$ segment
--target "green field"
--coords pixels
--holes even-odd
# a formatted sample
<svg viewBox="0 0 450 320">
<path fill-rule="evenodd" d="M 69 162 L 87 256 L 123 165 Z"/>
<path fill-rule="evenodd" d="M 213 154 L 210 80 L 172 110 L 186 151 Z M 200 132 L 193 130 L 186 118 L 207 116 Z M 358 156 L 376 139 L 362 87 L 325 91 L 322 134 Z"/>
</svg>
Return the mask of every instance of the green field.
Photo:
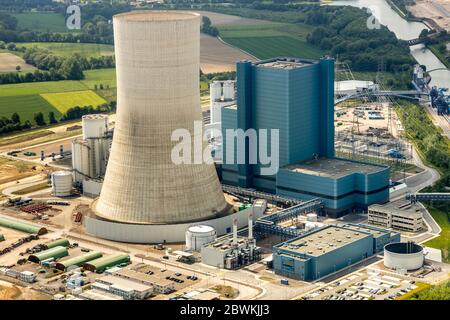
<svg viewBox="0 0 450 320">
<path fill-rule="evenodd" d="M 80 81 L 64 81 L 44 82 L 24 83 L 20 84 L 0 85 L 0 117 L 3 116 L 10 118 L 13 112 L 18 112 L 22 121 L 29 120 L 34 123 L 33 117 L 35 113 L 42 111 L 47 119 L 48 111 L 54 111 L 58 119 L 62 113 L 40 96 L 41 94 L 58 93 L 81 91 L 92 90 L 101 84 L 105 87 L 109 85 L 111 89 L 97 90 L 96 100 L 91 100 L 92 94 L 77 97 L 77 102 L 79 106 L 83 106 L 93 104 L 92 102 L 103 100 L 111 101 L 116 99 L 115 86 L 116 88 L 115 69 L 100 69 L 85 71 L 85 79 Z M 68 106 L 62 106 L 61 111 Z M 77 104 L 70 106 L 71 108 Z"/>
<path fill-rule="evenodd" d="M 0 97 L 7 97 L 25 95 L 46 93 L 63 92 L 75 91 L 86 90 L 86 86 L 85 86 L 79 81 L 74 81 L 69 80 L 65 81 L 38 82 L 14 84 L 0 85 Z"/>
<path fill-rule="evenodd" d="M 425 243 L 423 245 L 442 250 L 442 257 L 444 262 L 450 263 L 450 222 L 447 213 L 438 210 L 434 208 L 428 207 L 429 212 L 433 216 L 434 220 L 438 223 L 442 230 L 440 236 L 433 239 Z"/>
<path fill-rule="evenodd" d="M 16 13 L 11 15 L 15 16 L 18 20 L 18 29 L 25 29 L 37 32 L 66 32 L 70 31 L 66 26 L 65 17 L 61 14 L 57 13 L 33 12 L 27 13 Z"/>
<path fill-rule="evenodd" d="M 307 34 L 313 29 L 309 26 L 280 23 L 263 23 L 265 24 L 245 25 L 229 25 L 219 26 L 220 36 L 224 41 L 245 51 L 261 59 L 265 59 L 280 56 L 300 56 L 304 58 L 319 58 L 324 54 L 321 50 L 307 43 L 306 38 Z"/>
<path fill-rule="evenodd" d="M 48 113 L 51 111 L 55 112 L 55 116 L 59 117 L 61 114 L 44 99 L 37 94 L 30 95 L 25 95 L 5 97 L 0 97 L 0 117 L 5 117 L 10 118 L 13 112 L 17 112 L 20 116 L 22 122 L 29 120 L 34 124 L 34 114 L 39 111 L 43 112 L 43 113 L 47 121 Z"/>
<path fill-rule="evenodd" d="M 90 90 L 83 91 L 67 92 L 55 93 L 51 93 L 41 94 L 41 97 L 45 99 L 48 103 L 58 110 L 62 115 L 69 109 L 75 106 L 81 106 L 79 107 L 87 106 L 91 106 L 95 107 L 100 105 L 106 103 L 106 101 L 94 92 Z"/>
<path fill-rule="evenodd" d="M 114 47 L 111 45 L 100 44 L 84 43 L 60 43 L 38 42 L 30 42 L 26 43 L 20 43 L 17 45 L 21 46 L 28 47 L 26 48 L 35 47 L 44 48 L 48 50 L 53 54 L 66 57 L 70 56 L 74 54 L 78 54 L 84 57 L 91 57 L 110 56 L 114 55 Z"/>
</svg>

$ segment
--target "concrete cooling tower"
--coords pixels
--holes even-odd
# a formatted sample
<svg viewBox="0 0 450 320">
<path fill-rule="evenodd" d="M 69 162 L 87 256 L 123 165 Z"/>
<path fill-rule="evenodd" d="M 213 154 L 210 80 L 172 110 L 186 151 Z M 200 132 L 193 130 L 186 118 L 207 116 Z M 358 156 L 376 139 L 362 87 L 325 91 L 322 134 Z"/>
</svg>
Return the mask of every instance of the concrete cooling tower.
<svg viewBox="0 0 450 320">
<path fill-rule="evenodd" d="M 199 91 L 200 29 L 200 15 L 186 12 L 142 11 L 117 15 L 113 18 L 117 77 L 117 97 L 118 103 L 116 123 L 111 152 L 100 197 L 94 205 L 95 215 L 108 221 L 134 224 L 175 224 L 205 220 L 222 216 L 228 213 L 229 207 L 225 199 L 213 164 L 174 164 L 171 158 L 172 148 L 180 142 L 171 141 L 172 132 L 177 129 L 188 129 L 191 133 L 191 140 L 194 141 L 194 121 L 202 121 Z"/>
</svg>

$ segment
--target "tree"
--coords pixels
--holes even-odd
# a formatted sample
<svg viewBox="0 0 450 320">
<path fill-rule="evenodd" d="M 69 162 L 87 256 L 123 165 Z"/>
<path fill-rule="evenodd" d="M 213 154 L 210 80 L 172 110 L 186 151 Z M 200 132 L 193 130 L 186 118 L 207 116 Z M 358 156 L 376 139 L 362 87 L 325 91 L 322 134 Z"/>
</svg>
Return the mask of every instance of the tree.
<svg viewBox="0 0 450 320">
<path fill-rule="evenodd" d="M 36 123 L 38 126 L 42 126 L 46 125 L 44 118 L 44 116 L 42 112 L 37 112 L 39 113 L 34 114 L 34 119 Z"/>
<path fill-rule="evenodd" d="M 49 121 L 50 124 L 54 124 L 58 122 L 55 116 L 55 113 L 52 111 L 50 111 L 48 115 Z"/>
<path fill-rule="evenodd" d="M 21 71 L 21 66 L 19 65 L 16 66 L 16 71 L 19 72 Z"/>
<path fill-rule="evenodd" d="M 16 112 L 14 112 L 11 117 L 12 122 L 15 124 L 20 124 L 21 122 L 21 120 L 19 114 Z"/>
<path fill-rule="evenodd" d="M 72 56 L 64 61 L 61 66 L 61 72 L 65 79 L 70 80 L 80 80 L 84 78 L 84 75 L 80 64 L 76 56 Z"/>
</svg>

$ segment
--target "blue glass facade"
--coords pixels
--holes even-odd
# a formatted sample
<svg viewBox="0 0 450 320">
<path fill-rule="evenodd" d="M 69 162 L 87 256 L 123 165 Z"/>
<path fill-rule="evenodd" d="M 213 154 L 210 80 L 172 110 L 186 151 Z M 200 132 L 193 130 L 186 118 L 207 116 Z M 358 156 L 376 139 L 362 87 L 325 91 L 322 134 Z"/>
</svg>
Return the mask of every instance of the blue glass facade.
<svg viewBox="0 0 450 320">
<path fill-rule="evenodd" d="M 388 201 L 389 168 L 381 168 L 376 174 L 352 173 L 338 179 L 299 173 L 283 168 L 288 165 L 317 158 L 334 158 L 334 59 L 324 58 L 317 61 L 292 58 L 276 58 L 255 63 L 244 61 L 237 63 L 237 107 L 227 107 L 222 109 L 222 134 L 226 138 L 226 129 L 258 130 L 265 129 L 279 129 L 279 172 L 273 175 L 262 175 L 260 160 L 255 164 L 249 163 L 250 144 L 245 143 L 245 164 L 223 164 L 221 170 L 224 183 L 249 188 L 255 188 L 269 192 L 282 194 L 302 199 L 323 198 L 328 213 L 339 216 L 357 206 L 365 207 L 373 203 Z M 223 158 L 226 159 L 227 153 L 227 139 L 223 139 Z M 271 144 L 268 149 L 271 155 Z M 236 156 L 236 140 L 234 152 Z"/>
<path fill-rule="evenodd" d="M 389 230 L 365 225 L 353 224 L 349 224 L 342 226 L 331 226 L 315 230 L 303 235 L 273 247 L 273 264 L 275 273 L 292 278 L 302 280 L 315 280 L 328 275 L 365 259 L 377 253 L 381 252 L 386 244 L 400 241 L 400 234 Z M 332 250 L 327 250 L 322 254 L 300 252 L 298 243 L 307 242 L 308 238 L 316 233 L 320 232 L 326 235 L 328 228 L 346 230 L 363 234 L 364 235 L 339 246 Z M 330 238 L 330 242 L 334 240 Z"/>
</svg>

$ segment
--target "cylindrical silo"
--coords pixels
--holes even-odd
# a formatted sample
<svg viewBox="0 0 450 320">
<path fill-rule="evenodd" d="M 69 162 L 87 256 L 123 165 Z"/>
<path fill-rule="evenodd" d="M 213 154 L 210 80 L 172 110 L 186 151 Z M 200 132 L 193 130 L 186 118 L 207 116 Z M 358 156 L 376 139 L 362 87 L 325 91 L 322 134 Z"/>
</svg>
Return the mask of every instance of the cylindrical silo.
<svg viewBox="0 0 450 320">
<path fill-rule="evenodd" d="M 59 196 L 61 197 L 70 196 L 72 191 L 72 173 L 68 171 L 58 171 L 52 173 L 51 178 L 52 188 L 52 192 L 54 196 Z"/>
<path fill-rule="evenodd" d="M 101 114 L 93 114 L 89 115 L 85 115 L 82 117 L 83 139 L 94 138 L 99 138 L 104 137 L 108 129 L 108 116 Z"/>
<path fill-rule="evenodd" d="M 215 241 L 217 235 L 216 231 L 213 227 L 205 225 L 196 225 L 188 228 L 186 232 L 186 250 L 200 251 L 202 246 L 207 243 Z"/>
<path fill-rule="evenodd" d="M 98 217 L 118 222 L 141 224 L 173 224 L 185 222 L 201 221 L 228 213 L 228 208 L 213 164 L 191 164 L 187 163 L 177 164 L 172 160 L 172 150 L 181 142 L 170 139 L 176 129 L 186 130 L 190 133 L 192 151 L 196 150 L 195 141 L 201 141 L 203 151 L 207 145 L 201 138 L 202 132 L 194 131 L 194 121 L 201 125 L 202 117 L 199 101 L 200 15 L 188 12 L 148 11 L 136 11 L 115 16 L 113 21 L 115 46 L 117 81 L 117 110 L 115 128 L 112 146 L 101 194 L 95 206 Z M 191 153 L 191 160 L 195 158 Z"/>
<path fill-rule="evenodd" d="M 223 92 L 224 100 L 228 101 L 229 99 L 230 101 L 235 99 L 235 85 L 234 81 L 228 80 L 229 81 L 225 81 L 223 85 Z"/>
<path fill-rule="evenodd" d="M 222 89 L 221 82 L 219 81 L 213 81 L 210 85 L 210 99 L 211 103 L 212 103 L 221 99 L 222 93 Z"/>
</svg>

